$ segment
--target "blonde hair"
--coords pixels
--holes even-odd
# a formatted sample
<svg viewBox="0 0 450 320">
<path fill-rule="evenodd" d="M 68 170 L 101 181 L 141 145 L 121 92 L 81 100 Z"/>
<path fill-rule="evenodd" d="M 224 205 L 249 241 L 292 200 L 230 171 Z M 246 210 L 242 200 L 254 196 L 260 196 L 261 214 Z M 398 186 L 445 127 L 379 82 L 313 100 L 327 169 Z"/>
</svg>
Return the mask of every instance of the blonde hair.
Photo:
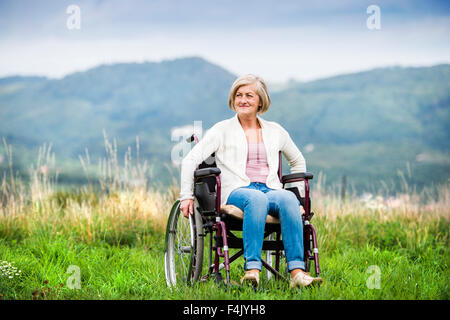
<svg viewBox="0 0 450 320">
<path fill-rule="evenodd" d="M 253 84 L 259 97 L 261 106 L 260 107 L 258 113 L 262 114 L 268 110 L 270 106 L 271 102 L 268 92 L 267 87 L 263 79 L 252 74 L 248 74 L 243 76 L 242 76 L 235 80 L 230 90 L 230 93 L 228 99 L 228 104 L 231 110 L 236 111 L 234 107 L 234 103 L 235 97 L 237 91 L 241 86 Z"/>
</svg>

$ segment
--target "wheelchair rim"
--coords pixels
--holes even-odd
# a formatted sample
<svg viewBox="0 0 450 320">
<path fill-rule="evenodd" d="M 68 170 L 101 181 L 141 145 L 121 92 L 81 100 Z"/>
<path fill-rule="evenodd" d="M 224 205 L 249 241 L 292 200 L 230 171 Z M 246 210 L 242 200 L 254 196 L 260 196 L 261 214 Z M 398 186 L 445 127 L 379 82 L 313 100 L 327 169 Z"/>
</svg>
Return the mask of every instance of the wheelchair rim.
<svg viewBox="0 0 450 320">
<path fill-rule="evenodd" d="M 167 227 L 166 240 L 165 261 L 166 275 L 166 279 L 168 286 L 175 286 L 178 281 L 186 282 L 190 282 L 192 277 L 192 262 L 194 251 L 194 234 L 192 217 L 189 219 L 185 219 L 179 207 L 179 203 L 174 205 L 173 210 L 169 218 L 169 222 Z"/>
</svg>

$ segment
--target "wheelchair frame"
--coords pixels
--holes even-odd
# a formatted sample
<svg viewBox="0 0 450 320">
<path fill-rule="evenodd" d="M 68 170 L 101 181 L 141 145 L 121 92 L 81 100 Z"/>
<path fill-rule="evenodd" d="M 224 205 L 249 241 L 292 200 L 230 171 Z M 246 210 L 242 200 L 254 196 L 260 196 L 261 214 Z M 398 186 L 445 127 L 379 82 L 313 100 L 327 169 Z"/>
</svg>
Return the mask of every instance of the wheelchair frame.
<svg viewBox="0 0 450 320">
<path fill-rule="evenodd" d="M 218 283 L 223 280 L 220 270 L 224 268 L 226 273 L 226 283 L 230 285 L 230 264 L 238 258 L 243 255 L 243 239 L 236 236 L 230 231 L 241 231 L 243 222 L 226 214 L 221 208 L 221 187 L 220 170 L 213 161 L 214 153 L 197 167 L 194 173 L 194 215 L 189 215 L 189 220 L 183 217 L 180 207 L 180 200 L 175 202 L 170 213 L 166 231 L 165 264 L 166 281 L 168 286 L 175 286 L 178 279 L 192 284 L 200 279 L 204 281 L 213 275 Z M 313 174 L 308 172 L 282 175 L 282 155 L 280 150 L 279 157 L 278 175 L 284 190 L 287 183 L 305 181 L 305 198 L 301 198 L 296 187 L 285 189 L 295 193 L 305 211 L 302 215 L 303 225 L 305 271 L 308 272 L 310 268 L 310 262 L 314 261 L 316 277 L 320 274 L 319 260 L 316 231 L 310 220 L 314 214 L 311 210 L 309 180 L 313 178 Z M 268 261 L 260 260 L 270 276 L 270 273 L 281 279 L 288 280 L 280 271 L 280 261 L 283 251 L 283 246 L 280 224 L 266 224 L 263 245 L 263 251 L 274 251 L 275 261 L 273 265 L 271 255 L 267 253 Z M 202 277 L 204 242 L 204 238 L 210 233 L 210 243 L 208 273 Z M 193 135 L 185 141 L 198 143 L 198 138 Z M 230 258 L 229 249 L 241 249 Z M 183 235 L 179 237 L 182 232 L 190 232 L 189 237 Z M 178 238 L 182 243 L 174 244 Z M 176 259 L 176 254 L 180 254 L 180 259 Z M 214 234 L 215 244 L 211 243 Z M 212 257 L 213 251 L 215 254 L 213 261 Z M 220 257 L 225 261 L 220 263 Z M 276 238 L 272 240 L 274 233 Z M 186 261 L 182 260 L 186 257 Z"/>
</svg>

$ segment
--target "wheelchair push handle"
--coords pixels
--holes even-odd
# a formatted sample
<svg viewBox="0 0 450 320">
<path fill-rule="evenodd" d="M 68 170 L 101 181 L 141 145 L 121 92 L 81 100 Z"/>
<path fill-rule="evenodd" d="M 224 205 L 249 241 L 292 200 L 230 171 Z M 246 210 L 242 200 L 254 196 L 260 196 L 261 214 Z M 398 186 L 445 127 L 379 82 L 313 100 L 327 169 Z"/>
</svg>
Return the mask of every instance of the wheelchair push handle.
<svg viewBox="0 0 450 320">
<path fill-rule="evenodd" d="M 221 172 L 221 170 L 219 168 L 215 167 L 208 167 L 206 168 L 198 169 L 194 171 L 194 177 L 196 178 L 200 178 L 212 176 L 216 176 L 220 174 Z"/>
<path fill-rule="evenodd" d="M 186 141 L 187 143 L 191 143 L 191 142 L 195 141 L 195 145 L 196 144 L 200 141 L 199 140 L 196 134 L 193 134 L 187 138 Z"/>
<path fill-rule="evenodd" d="M 282 183 L 285 184 L 287 183 L 301 181 L 306 180 L 313 179 L 313 174 L 309 172 L 303 172 L 299 173 L 293 173 L 285 175 L 282 176 Z"/>
</svg>

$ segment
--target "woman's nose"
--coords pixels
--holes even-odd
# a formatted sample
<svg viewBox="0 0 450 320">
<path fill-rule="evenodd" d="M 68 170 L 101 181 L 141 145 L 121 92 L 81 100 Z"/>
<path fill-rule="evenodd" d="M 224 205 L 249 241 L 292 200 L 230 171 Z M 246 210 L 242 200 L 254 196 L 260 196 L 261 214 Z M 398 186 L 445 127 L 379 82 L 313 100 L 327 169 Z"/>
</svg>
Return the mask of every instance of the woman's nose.
<svg viewBox="0 0 450 320">
<path fill-rule="evenodd" d="M 240 98 L 239 102 L 242 104 L 248 104 L 248 102 L 247 98 L 243 98 L 245 97 L 241 98 Z"/>
</svg>

